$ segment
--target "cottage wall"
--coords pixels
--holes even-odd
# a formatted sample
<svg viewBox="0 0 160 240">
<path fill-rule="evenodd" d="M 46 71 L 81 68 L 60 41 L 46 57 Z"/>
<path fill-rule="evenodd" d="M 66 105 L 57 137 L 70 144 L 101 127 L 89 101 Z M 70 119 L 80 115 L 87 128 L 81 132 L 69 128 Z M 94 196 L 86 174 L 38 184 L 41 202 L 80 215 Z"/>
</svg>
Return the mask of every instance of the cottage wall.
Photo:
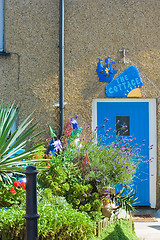
<svg viewBox="0 0 160 240">
<path fill-rule="evenodd" d="M 139 71 L 144 84 L 141 90 L 142 94 L 142 98 L 157 98 L 157 109 L 158 145 L 160 141 L 160 135 L 159 118 L 160 110 L 159 99 L 160 95 L 159 90 L 160 86 L 159 81 L 159 64 L 160 46 L 159 35 L 160 31 L 159 18 L 159 12 L 160 4 L 159 0 L 125 0 L 115 1 L 104 0 L 98 1 L 92 0 L 65 0 L 65 99 L 68 103 L 65 107 L 65 121 L 71 116 L 79 115 L 79 123 L 85 129 L 86 126 L 91 125 L 92 117 L 92 100 L 95 98 L 105 98 L 105 89 L 106 83 L 100 83 L 97 76 L 96 67 L 99 57 L 103 59 L 110 55 L 116 63 L 113 67 L 118 70 L 117 75 L 132 64 L 136 65 Z M 5 41 L 6 51 L 10 53 L 10 56 L 0 56 L 0 98 L 7 102 L 11 102 L 15 100 L 17 104 L 21 105 L 21 113 L 18 120 L 20 121 L 35 109 L 35 121 L 40 119 L 39 130 L 45 129 L 45 133 L 41 137 L 40 141 L 49 135 L 48 124 L 51 123 L 52 127 L 58 129 L 59 123 L 59 109 L 53 106 L 54 102 L 58 100 L 59 96 L 58 78 L 59 72 L 59 0 L 33 0 L 35 1 L 23 0 L 19 1 L 13 0 L 5 0 Z M 158 178 L 157 191 L 158 205 L 160 205 L 160 170 L 158 161 Z M 126 56 L 127 63 L 119 63 L 122 59 L 122 48 L 127 49 Z M 158 160 L 160 155 L 160 146 L 158 149 Z"/>
</svg>

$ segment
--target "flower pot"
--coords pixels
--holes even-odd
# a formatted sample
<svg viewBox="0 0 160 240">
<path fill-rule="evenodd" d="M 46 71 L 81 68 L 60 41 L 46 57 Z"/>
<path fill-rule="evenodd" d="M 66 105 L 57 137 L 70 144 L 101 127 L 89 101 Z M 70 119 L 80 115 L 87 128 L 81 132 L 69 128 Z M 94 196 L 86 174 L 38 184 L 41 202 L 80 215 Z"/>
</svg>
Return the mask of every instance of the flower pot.
<svg viewBox="0 0 160 240">
<path fill-rule="evenodd" d="M 100 188 L 99 187 L 98 191 L 100 194 L 105 195 L 105 194 L 108 195 L 114 195 L 115 193 L 115 188 L 113 187 L 106 187 L 108 186 Z"/>
<path fill-rule="evenodd" d="M 104 206 L 103 205 L 101 209 L 103 217 L 104 216 L 110 218 L 114 209 L 115 209 L 115 204 L 113 203 L 108 203 L 108 204 Z"/>
<path fill-rule="evenodd" d="M 112 212 L 116 207 L 115 202 L 114 204 L 115 188 L 113 187 L 101 187 L 103 188 L 99 189 L 99 192 L 101 196 L 102 202 L 102 208 L 101 206 L 102 215 L 106 217 L 110 218 L 112 214 Z"/>
</svg>

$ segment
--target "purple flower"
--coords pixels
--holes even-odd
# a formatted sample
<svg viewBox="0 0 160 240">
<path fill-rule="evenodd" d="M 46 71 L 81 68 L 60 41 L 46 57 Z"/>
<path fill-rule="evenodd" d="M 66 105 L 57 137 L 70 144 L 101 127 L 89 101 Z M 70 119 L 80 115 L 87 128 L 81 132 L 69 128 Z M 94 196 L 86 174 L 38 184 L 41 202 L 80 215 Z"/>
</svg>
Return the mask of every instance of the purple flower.
<svg viewBox="0 0 160 240">
<path fill-rule="evenodd" d="M 128 132 L 128 129 L 124 131 L 124 133 Z"/>
<path fill-rule="evenodd" d="M 123 145 L 120 149 L 122 151 L 124 151 L 126 149 Z"/>
<path fill-rule="evenodd" d="M 137 151 L 141 151 L 141 148 L 137 148 Z"/>
<path fill-rule="evenodd" d="M 109 121 L 109 119 L 105 118 L 104 121 L 105 122 Z"/>
<path fill-rule="evenodd" d="M 106 196 L 105 197 L 109 198 L 111 196 L 107 194 L 109 193 L 104 193 L 102 194 Z"/>
<path fill-rule="evenodd" d="M 109 190 L 105 189 L 104 191 L 107 193 L 109 193 Z"/>
</svg>

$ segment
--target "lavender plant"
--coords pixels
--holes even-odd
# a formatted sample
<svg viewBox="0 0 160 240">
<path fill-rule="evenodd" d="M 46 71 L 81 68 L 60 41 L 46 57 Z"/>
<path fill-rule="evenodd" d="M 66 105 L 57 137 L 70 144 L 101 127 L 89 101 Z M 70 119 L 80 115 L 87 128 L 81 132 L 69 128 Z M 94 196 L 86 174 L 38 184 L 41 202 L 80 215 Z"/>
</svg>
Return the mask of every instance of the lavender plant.
<svg viewBox="0 0 160 240">
<path fill-rule="evenodd" d="M 76 163 L 84 181 L 88 183 L 92 184 L 94 190 L 98 191 L 98 189 L 107 186 L 114 186 L 118 184 L 126 185 L 130 183 L 135 175 L 137 167 L 142 160 L 140 157 L 140 153 L 141 149 L 137 147 L 135 141 L 135 137 L 131 136 L 117 136 L 116 140 L 114 141 L 111 140 L 113 136 L 112 135 L 111 128 L 106 129 L 106 124 L 108 121 L 108 119 L 104 119 L 105 124 L 101 127 L 104 133 L 99 136 L 99 140 L 97 140 L 97 128 L 95 131 L 94 135 L 91 139 L 87 140 L 87 135 L 84 139 L 80 139 L 81 143 L 79 146 L 72 144 L 69 145 L 67 149 L 65 149 L 65 155 L 69 155 L 72 163 Z M 126 126 L 123 126 L 123 129 L 120 130 L 126 132 Z"/>
<path fill-rule="evenodd" d="M 114 186 L 121 183 L 126 184 L 130 183 L 136 171 L 138 163 L 137 161 L 134 161 L 135 157 L 135 153 L 132 147 L 128 147 L 128 140 L 121 137 L 120 139 L 106 146 L 102 145 L 96 144 L 94 138 L 89 141 L 82 141 L 82 148 L 78 149 L 77 150 L 75 158 L 72 161 L 77 162 L 78 166 L 81 171 L 82 176 L 86 181 L 91 182 L 97 188 L 105 186 Z M 75 152 L 76 148 L 72 147 L 72 152 L 76 153 Z"/>
</svg>

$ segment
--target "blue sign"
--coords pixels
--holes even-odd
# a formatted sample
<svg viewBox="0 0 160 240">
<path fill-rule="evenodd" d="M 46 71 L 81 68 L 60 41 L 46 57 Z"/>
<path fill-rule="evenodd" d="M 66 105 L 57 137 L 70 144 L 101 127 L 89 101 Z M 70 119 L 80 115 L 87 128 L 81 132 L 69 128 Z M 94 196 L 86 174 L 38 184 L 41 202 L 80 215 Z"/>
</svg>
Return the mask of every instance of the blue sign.
<svg viewBox="0 0 160 240">
<path fill-rule="evenodd" d="M 106 86 L 106 96 L 109 97 L 127 97 L 129 93 L 133 90 L 137 88 L 140 88 L 143 84 L 143 83 L 140 77 L 138 70 L 135 66 L 130 66 L 122 73 Z"/>
<path fill-rule="evenodd" d="M 110 62 L 111 57 L 107 57 L 105 60 L 105 66 L 103 66 L 102 61 L 102 59 L 99 59 L 99 62 L 97 64 L 97 68 L 96 70 L 99 78 L 99 82 L 111 82 L 113 80 L 114 76 L 117 72 L 117 70 L 113 70 L 113 68 L 112 64 L 116 63 L 114 62 Z"/>
</svg>

